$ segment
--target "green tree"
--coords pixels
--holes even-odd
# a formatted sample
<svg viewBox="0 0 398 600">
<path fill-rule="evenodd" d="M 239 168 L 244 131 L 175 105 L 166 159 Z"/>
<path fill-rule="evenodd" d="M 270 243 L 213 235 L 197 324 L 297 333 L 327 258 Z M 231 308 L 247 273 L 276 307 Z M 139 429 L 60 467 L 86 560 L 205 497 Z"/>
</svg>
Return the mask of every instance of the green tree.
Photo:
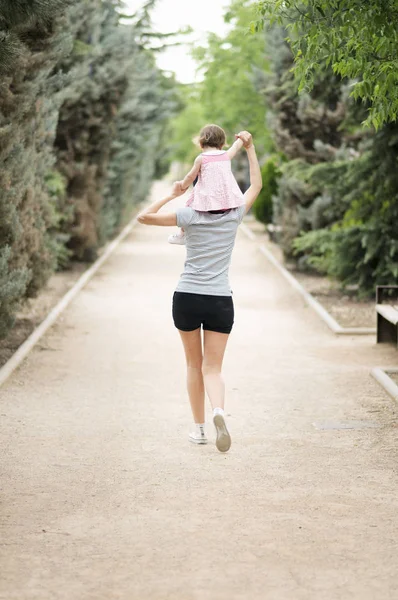
<svg viewBox="0 0 398 600">
<path fill-rule="evenodd" d="M 132 54 L 132 63 L 128 70 L 129 84 L 115 122 L 115 132 L 103 195 L 104 200 L 101 215 L 100 240 L 107 239 L 117 228 L 130 218 L 132 205 L 142 202 L 147 195 L 153 179 L 163 176 L 169 169 L 170 155 L 170 144 L 168 122 L 181 107 L 176 92 L 176 83 L 174 79 L 165 77 L 156 66 L 153 54 L 141 51 Z"/>
<path fill-rule="evenodd" d="M 255 15 L 253 4 L 250 0 L 233 0 L 224 17 L 225 21 L 231 28 L 224 38 L 211 33 L 208 38 L 208 46 L 196 49 L 193 53 L 204 76 L 203 81 L 199 88 L 199 100 L 207 121 L 219 124 L 228 132 L 230 142 L 234 140 L 233 136 L 238 130 L 247 129 L 253 133 L 260 150 L 267 150 L 271 144 L 265 119 L 266 105 L 263 95 L 259 93 L 262 85 L 262 73 L 268 69 L 269 62 L 266 55 L 264 34 L 260 33 L 252 35 L 248 34 L 248 27 Z"/>
<path fill-rule="evenodd" d="M 345 286 L 356 286 L 360 295 L 372 295 L 376 284 L 396 282 L 398 275 L 398 231 L 396 226 L 398 205 L 397 162 L 397 126 L 387 122 L 396 120 L 398 95 L 396 87 L 397 69 L 397 3 L 392 1 L 368 2 L 341 0 L 322 1 L 308 0 L 264 0 L 257 3 L 260 20 L 254 21 L 252 29 L 257 32 L 267 23 L 267 40 L 273 51 L 271 55 L 272 75 L 266 88 L 272 119 L 271 127 L 275 144 L 289 160 L 281 168 L 282 173 L 274 199 L 274 219 L 281 228 L 279 241 L 287 257 L 295 257 L 300 268 L 309 267 L 338 279 Z M 379 130 L 375 133 L 373 127 L 363 128 L 364 121 Z"/>
<path fill-rule="evenodd" d="M 384 126 L 376 135 L 364 141 L 359 155 L 353 160 L 340 161 L 335 164 L 329 164 L 323 175 L 324 185 L 327 184 L 335 204 L 344 210 L 331 226 L 304 233 L 293 242 L 296 252 L 302 254 L 309 264 L 321 272 L 325 272 L 341 281 L 345 285 L 357 285 L 361 295 L 372 296 L 376 285 L 396 283 L 398 276 L 398 172 L 396 167 L 398 151 L 398 125 L 390 124 Z"/>
<path fill-rule="evenodd" d="M 58 66 L 67 75 L 70 83 L 61 106 L 55 143 L 57 158 L 57 168 L 67 181 L 68 196 L 74 207 L 73 223 L 64 222 L 65 233 L 69 234 L 68 247 L 75 259 L 94 260 L 98 248 L 125 220 L 132 204 L 142 201 L 147 193 L 156 167 L 162 130 L 167 116 L 173 115 L 176 104 L 172 99 L 174 83 L 164 77 L 156 66 L 153 52 L 146 47 L 150 44 L 150 8 L 154 1 L 147 2 L 131 24 L 122 24 L 118 7 L 121 3 L 115 0 L 86 0 L 77 4 L 71 13 L 72 27 L 76 29 L 73 53 Z"/>
<path fill-rule="evenodd" d="M 233 143 L 235 133 L 245 128 L 253 134 L 260 156 L 269 151 L 272 146 L 269 130 L 266 121 L 266 100 L 264 96 L 265 74 L 269 69 L 269 59 L 266 54 L 264 33 L 260 32 L 250 36 L 249 25 L 255 14 L 253 4 L 250 0 L 233 0 L 227 9 L 224 18 L 229 27 L 229 31 L 225 36 L 209 35 L 206 47 L 196 48 L 193 52 L 203 79 L 194 86 L 181 86 L 180 97 L 185 107 L 171 124 L 171 146 L 174 159 L 184 163 L 190 163 L 200 150 L 191 142 L 205 123 L 217 123 L 226 130 L 228 144 Z M 243 153 L 239 153 L 233 163 L 235 175 L 242 188 L 246 186 L 248 178 L 247 164 Z"/>
<path fill-rule="evenodd" d="M 54 247 L 48 231 L 55 225 L 51 201 L 44 176 L 54 164 L 52 145 L 59 104 L 54 94 L 61 81 L 54 69 L 59 60 L 71 51 L 73 38 L 65 27 L 67 10 L 70 2 L 58 0 L 35 1 L 31 2 L 22 0 L 18 2 L 4 1 L 0 7 L 0 33 L 2 40 L 0 51 L 0 73 L 2 80 L 0 95 L 1 140 L 0 159 L 2 166 L 0 177 L 1 194 L 0 203 L 0 335 L 4 336 L 13 322 L 13 317 L 19 301 L 25 295 L 32 296 L 43 285 L 55 266 Z"/>
<path fill-rule="evenodd" d="M 151 45 L 151 27 L 149 16 L 154 0 L 149 0 L 130 24 L 121 24 L 120 0 L 20 0 L 13 2 L 0 2 L 0 72 L 2 79 L 0 94 L 1 141 L 0 204 L 0 336 L 4 336 L 12 325 L 18 304 L 23 298 L 37 294 L 55 268 L 66 267 L 71 257 L 94 259 L 97 249 L 128 217 L 130 206 L 144 198 L 162 154 L 167 117 L 178 109 L 174 96 L 174 81 L 164 76 L 156 66 Z"/>
<path fill-rule="evenodd" d="M 100 235 L 103 203 L 102 190 L 105 185 L 115 132 L 115 124 L 128 84 L 127 70 L 132 64 L 131 54 L 134 37 L 125 35 L 126 27 L 119 26 L 119 16 L 114 2 L 101 0 L 87 0 L 77 4 L 70 13 L 71 27 L 75 30 L 74 51 L 57 67 L 68 77 L 69 85 L 65 90 L 63 102 L 60 109 L 55 142 L 55 150 L 57 157 L 57 169 L 67 181 L 68 196 L 73 206 L 74 214 L 73 223 L 64 223 L 69 236 L 68 246 L 75 258 L 86 260 L 95 259 L 97 249 L 101 243 Z"/>
<path fill-rule="evenodd" d="M 285 37 L 285 31 L 279 26 L 274 25 L 267 33 L 267 45 L 270 50 L 272 74 L 268 76 L 265 93 L 269 109 L 269 122 L 275 145 L 288 161 L 281 166 L 281 175 L 273 192 L 273 220 L 281 229 L 279 240 L 286 257 L 292 258 L 293 242 L 299 233 L 327 225 L 341 218 L 347 208 L 331 192 L 327 175 L 342 161 L 351 159 L 356 154 L 359 141 L 367 135 L 360 124 L 364 114 L 357 104 L 348 98 L 347 88 L 329 68 L 318 76 L 310 93 L 298 94 L 297 83 L 292 75 L 293 56 Z"/>
<path fill-rule="evenodd" d="M 184 107 L 171 123 L 170 147 L 173 159 L 184 164 L 192 162 L 199 152 L 199 148 L 193 144 L 194 137 L 199 133 L 201 128 L 206 122 L 206 117 L 203 106 L 200 99 L 200 85 L 187 86 L 181 85 L 179 91 L 180 99 Z"/>
<path fill-rule="evenodd" d="M 396 0 L 305 0 L 260 0 L 257 4 L 258 15 L 252 25 L 252 31 L 258 31 L 265 24 L 279 22 L 287 28 L 289 35 L 289 40 L 295 59 L 294 69 L 299 82 L 300 91 L 311 90 L 318 75 L 330 65 L 336 75 L 351 80 L 352 94 L 355 99 L 360 99 L 369 105 L 369 111 L 365 124 L 378 128 L 385 122 L 396 121 L 398 113 L 398 5 Z"/>
<path fill-rule="evenodd" d="M 253 207 L 253 214 L 257 220 L 265 224 L 271 223 L 273 216 L 273 203 L 278 192 L 278 183 L 281 176 L 280 166 L 283 158 L 279 155 L 272 155 L 264 164 L 261 169 L 262 180 L 263 186 L 257 199 Z"/>
</svg>

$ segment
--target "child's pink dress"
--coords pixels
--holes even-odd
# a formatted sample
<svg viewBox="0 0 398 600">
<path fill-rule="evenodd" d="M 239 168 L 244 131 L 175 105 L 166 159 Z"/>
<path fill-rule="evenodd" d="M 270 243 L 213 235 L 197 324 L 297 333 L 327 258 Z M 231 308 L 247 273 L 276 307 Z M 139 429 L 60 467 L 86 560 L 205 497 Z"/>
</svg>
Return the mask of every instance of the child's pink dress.
<svg viewBox="0 0 398 600">
<path fill-rule="evenodd" d="M 232 172 L 230 159 L 227 152 L 216 154 L 202 154 L 202 164 L 198 176 L 198 180 L 186 205 L 198 211 L 204 211 L 230 209 L 244 205 L 244 199 L 243 194 L 240 189 Z"/>
</svg>

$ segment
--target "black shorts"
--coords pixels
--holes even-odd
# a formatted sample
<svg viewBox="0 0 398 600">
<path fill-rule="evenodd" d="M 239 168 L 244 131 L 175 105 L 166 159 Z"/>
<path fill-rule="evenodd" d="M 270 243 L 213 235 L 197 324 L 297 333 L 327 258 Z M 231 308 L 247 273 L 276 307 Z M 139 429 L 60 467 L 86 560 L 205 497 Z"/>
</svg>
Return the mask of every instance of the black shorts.
<svg viewBox="0 0 398 600">
<path fill-rule="evenodd" d="M 234 307 L 232 297 L 180 292 L 175 292 L 173 298 L 173 318 L 176 328 L 182 331 L 192 331 L 198 329 L 203 325 L 203 329 L 206 330 L 229 334 L 231 332 L 234 320 Z"/>
</svg>

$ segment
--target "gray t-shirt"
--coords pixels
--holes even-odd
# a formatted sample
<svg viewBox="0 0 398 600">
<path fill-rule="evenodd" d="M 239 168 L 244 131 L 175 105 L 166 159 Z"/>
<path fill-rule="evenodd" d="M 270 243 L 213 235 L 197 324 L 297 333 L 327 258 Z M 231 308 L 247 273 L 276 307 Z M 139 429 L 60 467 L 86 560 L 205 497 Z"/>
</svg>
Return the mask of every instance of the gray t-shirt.
<svg viewBox="0 0 398 600">
<path fill-rule="evenodd" d="M 235 241 L 237 229 L 242 220 L 245 213 L 244 205 L 221 214 L 215 214 L 207 212 L 199 212 L 189 207 L 180 208 L 176 210 L 177 220 L 177 225 L 185 230 L 186 238 L 186 261 L 176 291 L 209 295 L 226 296 L 232 296 L 228 275 L 232 252 Z"/>
</svg>

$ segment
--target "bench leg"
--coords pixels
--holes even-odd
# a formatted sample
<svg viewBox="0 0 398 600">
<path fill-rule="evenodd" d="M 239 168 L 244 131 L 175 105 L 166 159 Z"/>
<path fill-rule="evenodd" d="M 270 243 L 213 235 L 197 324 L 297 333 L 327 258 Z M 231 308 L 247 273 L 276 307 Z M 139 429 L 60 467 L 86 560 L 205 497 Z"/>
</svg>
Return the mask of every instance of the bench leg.
<svg viewBox="0 0 398 600">
<path fill-rule="evenodd" d="M 391 343 L 397 346 L 398 344 L 398 327 L 388 321 L 381 315 L 377 313 L 377 343 Z"/>
</svg>

